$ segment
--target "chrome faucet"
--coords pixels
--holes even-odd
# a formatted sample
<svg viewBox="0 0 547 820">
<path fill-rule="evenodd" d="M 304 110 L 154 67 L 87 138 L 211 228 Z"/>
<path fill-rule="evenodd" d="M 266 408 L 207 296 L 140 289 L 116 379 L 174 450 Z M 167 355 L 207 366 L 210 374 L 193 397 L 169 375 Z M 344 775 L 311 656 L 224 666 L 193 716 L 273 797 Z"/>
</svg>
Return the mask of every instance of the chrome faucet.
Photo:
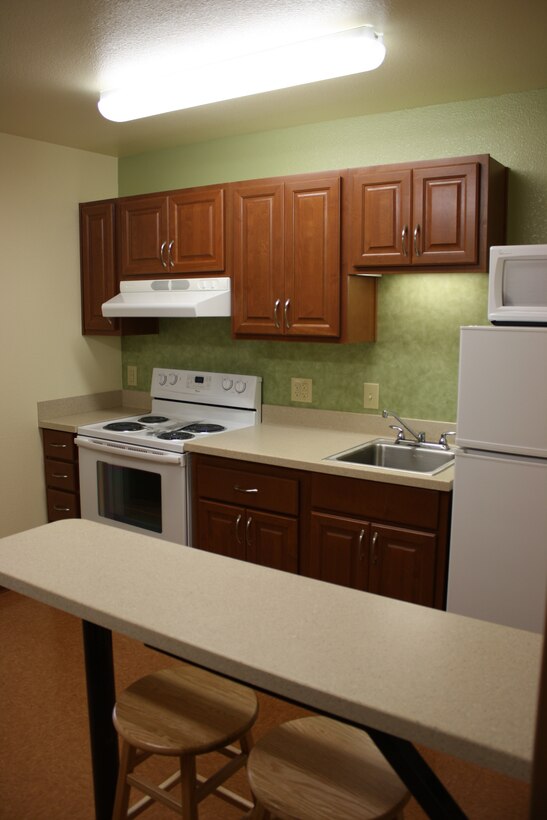
<svg viewBox="0 0 547 820">
<path fill-rule="evenodd" d="M 422 443 L 425 442 L 425 432 L 417 433 L 400 418 L 394 413 L 385 409 L 382 411 L 382 417 L 387 419 L 389 417 L 395 418 L 401 427 L 394 425 L 390 425 L 391 428 L 398 431 L 396 440 L 399 441 L 405 440 L 404 435 L 403 428 L 409 432 L 418 443 Z"/>
</svg>

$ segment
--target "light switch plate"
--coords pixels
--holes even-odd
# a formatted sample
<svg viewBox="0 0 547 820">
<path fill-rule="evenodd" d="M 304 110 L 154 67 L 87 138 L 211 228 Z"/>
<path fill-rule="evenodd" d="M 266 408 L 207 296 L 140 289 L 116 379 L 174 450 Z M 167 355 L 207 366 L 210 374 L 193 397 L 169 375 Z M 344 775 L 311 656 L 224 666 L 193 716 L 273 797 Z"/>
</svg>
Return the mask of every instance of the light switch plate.
<svg viewBox="0 0 547 820">
<path fill-rule="evenodd" d="M 127 382 L 128 386 L 138 386 L 137 370 L 137 366 L 133 365 L 127 365 Z"/>
<path fill-rule="evenodd" d="M 364 398 L 363 407 L 366 409 L 378 409 L 379 405 L 379 384 L 375 383 L 364 383 Z"/>
</svg>

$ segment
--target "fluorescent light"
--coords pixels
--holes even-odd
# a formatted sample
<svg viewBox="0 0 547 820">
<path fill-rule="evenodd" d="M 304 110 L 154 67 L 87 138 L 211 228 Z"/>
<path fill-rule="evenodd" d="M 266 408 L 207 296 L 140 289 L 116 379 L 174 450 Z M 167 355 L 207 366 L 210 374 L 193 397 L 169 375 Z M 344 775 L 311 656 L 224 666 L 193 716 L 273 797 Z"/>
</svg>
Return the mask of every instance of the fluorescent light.
<svg viewBox="0 0 547 820">
<path fill-rule="evenodd" d="M 104 117 L 113 121 L 122 122 L 202 105 L 364 72 L 380 67 L 386 52 L 381 33 L 377 34 L 369 25 L 280 47 L 266 51 L 242 56 L 205 66 L 199 66 L 191 74 L 187 69 L 184 74 L 143 80 L 132 86 L 101 92 L 98 108 Z"/>
</svg>

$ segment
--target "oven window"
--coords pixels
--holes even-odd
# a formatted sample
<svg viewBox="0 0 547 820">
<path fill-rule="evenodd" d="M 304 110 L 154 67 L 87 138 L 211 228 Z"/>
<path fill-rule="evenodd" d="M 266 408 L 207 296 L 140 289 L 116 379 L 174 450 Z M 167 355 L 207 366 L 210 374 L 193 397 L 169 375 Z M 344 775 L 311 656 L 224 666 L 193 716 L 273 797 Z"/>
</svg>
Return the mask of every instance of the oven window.
<svg viewBox="0 0 547 820">
<path fill-rule="evenodd" d="M 162 533 L 161 474 L 123 466 L 119 466 L 97 461 L 98 509 L 100 516 L 157 533 Z"/>
</svg>

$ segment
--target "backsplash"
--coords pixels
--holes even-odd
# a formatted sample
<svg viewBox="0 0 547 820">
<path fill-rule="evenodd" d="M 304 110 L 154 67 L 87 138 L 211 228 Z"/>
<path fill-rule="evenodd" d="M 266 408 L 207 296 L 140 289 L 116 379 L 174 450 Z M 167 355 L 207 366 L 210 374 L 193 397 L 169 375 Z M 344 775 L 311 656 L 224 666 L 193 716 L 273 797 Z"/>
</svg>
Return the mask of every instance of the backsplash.
<svg viewBox="0 0 547 820">
<path fill-rule="evenodd" d="M 376 343 L 342 345 L 325 343 L 236 340 L 231 339 L 230 319 L 161 319 L 159 336 L 125 337 L 123 341 L 124 388 L 127 388 L 127 365 L 136 365 L 138 370 L 138 390 L 149 390 L 153 366 L 255 374 L 263 377 L 263 402 L 267 404 L 378 414 L 384 406 L 410 418 L 454 420 L 456 416 L 457 372 L 459 349 L 459 327 L 465 324 L 486 324 L 487 275 L 482 274 L 415 274 L 384 276 L 379 284 L 378 339 Z M 290 401 L 290 377 L 313 379 L 312 401 L 309 405 Z M 367 411 L 363 409 L 363 382 L 380 383 L 380 410 Z"/>
</svg>

